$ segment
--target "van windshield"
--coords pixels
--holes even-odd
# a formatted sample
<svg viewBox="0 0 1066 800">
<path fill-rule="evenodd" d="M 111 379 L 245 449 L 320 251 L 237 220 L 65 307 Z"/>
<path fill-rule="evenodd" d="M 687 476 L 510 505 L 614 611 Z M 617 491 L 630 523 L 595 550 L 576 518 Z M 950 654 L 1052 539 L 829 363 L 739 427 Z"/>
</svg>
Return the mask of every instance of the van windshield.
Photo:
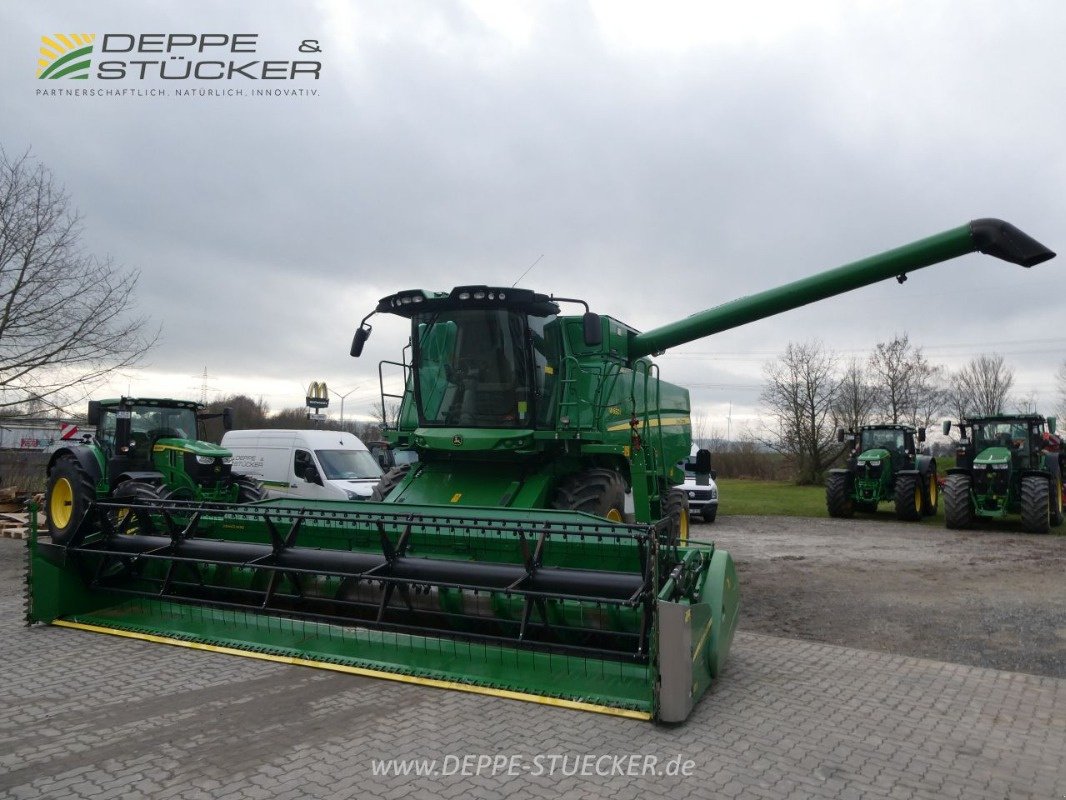
<svg viewBox="0 0 1066 800">
<path fill-rule="evenodd" d="M 324 478 L 331 480 L 348 480 L 377 478 L 382 475 L 382 470 L 376 460 L 367 450 L 316 450 L 315 453 L 324 472 Z"/>
</svg>

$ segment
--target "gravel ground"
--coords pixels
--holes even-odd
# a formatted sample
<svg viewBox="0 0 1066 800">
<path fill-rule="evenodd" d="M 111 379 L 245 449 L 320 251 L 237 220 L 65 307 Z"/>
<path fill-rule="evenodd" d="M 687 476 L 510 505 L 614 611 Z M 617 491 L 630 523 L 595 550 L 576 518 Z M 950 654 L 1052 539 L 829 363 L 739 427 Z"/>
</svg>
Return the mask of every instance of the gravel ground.
<svg viewBox="0 0 1066 800">
<path fill-rule="evenodd" d="M 879 519 L 849 520 L 722 516 L 712 525 L 694 526 L 693 536 L 712 539 L 731 552 L 737 563 L 741 586 L 741 630 L 791 637 L 971 665 L 1066 678 L 1066 536 L 1042 536 L 991 530 L 957 531 Z"/>
</svg>

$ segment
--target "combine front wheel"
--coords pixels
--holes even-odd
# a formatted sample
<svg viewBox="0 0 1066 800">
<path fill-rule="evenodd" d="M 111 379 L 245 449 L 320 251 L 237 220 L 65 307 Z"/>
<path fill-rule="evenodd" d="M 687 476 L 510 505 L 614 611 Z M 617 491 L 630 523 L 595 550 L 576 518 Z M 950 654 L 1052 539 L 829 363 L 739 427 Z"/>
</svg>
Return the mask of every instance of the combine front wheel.
<svg viewBox="0 0 1066 800">
<path fill-rule="evenodd" d="M 851 518 L 854 514 L 854 504 L 848 486 L 848 475 L 844 473 L 829 473 L 826 484 L 826 501 L 828 513 L 831 517 L 844 518 Z"/>
<path fill-rule="evenodd" d="M 622 475 L 612 470 L 597 467 L 573 474 L 565 479 L 555 490 L 550 505 L 555 509 L 581 511 L 621 523 L 624 519 L 625 485 Z"/>
<path fill-rule="evenodd" d="M 46 490 L 45 506 L 47 515 L 47 527 L 53 542 L 57 544 L 67 543 L 95 496 L 95 487 L 91 478 L 79 462 L 73 456 L 63 456 L 56 461 L 50 473 Z"/>
<path fill-rule="evenodd" d="M 1050 485 L 1046 478 L 1039 476 L 1023 476 L 1021 484 L 1021 515 L 1023 528 L 1028 532 L 1037 533 L 1048 533 L 1050 526 Z"/>
<path fill-rule="evenodd" d="M 895 496 L 895 509 L 898 520 L 915 521 L 920 519 L 923 508 L 923 489 L 918 475 L 909 474 L 905 475 L 898 475 L 896 479 Z"/>
</svg>

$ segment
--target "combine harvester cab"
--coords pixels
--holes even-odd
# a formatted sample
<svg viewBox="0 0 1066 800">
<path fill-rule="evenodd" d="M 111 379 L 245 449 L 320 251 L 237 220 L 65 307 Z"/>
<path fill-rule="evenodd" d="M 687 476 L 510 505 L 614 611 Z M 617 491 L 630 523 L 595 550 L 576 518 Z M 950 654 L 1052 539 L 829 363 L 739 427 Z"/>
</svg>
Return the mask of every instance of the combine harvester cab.
<svg viewBox="0 0 1066 800">
<path fill-rule="evenodd" d="M 727 551 L 688 539 L 688 504 L 677 463 L 691 453 L 688 391 L 661 380 L 650 356 L 686 342 L 977 250 L 1030 267 L 1055 255 L 1005 222 L 981 220 L 901 248 L 726 304 L 643 334 L 576 301 L 508 287 L 466 286 L 448 292 L 404 291 L 382 299 L 374 312 L 401 316 L 411 324 L 410 361 L 392 362 L 401 371 L 398 424 L 386 434 L 392 447 L 417 452 L 418 461 L 390 470 L 375 491 L 376 503 L 279 500 L 248 505 L 117 497 L 92 503 L 64 544 L 31 540 L 30 620 L 352 672 L 666 722 L 683 721 L 723 668 L 735 631 L 739 606 L 736 570 Z M 367 315 L 356 332 L 351 355 L 360 355 L 371 331 Z M 583 314 L 561 315 L 565 302 L 583 305 Z M 701 450 L 697 468 L 710 473 L 710 454 Z"/>
</svg>

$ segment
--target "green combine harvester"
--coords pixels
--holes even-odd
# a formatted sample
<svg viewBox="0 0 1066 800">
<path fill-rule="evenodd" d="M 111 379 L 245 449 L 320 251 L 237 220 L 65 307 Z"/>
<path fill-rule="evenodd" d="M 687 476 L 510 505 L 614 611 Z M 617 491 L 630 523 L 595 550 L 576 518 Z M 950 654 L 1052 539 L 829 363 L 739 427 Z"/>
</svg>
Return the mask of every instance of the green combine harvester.
<svg viewBox="0 0 1066 800">
<path fill-rule="evenodd" d="M 1061 440 L 1056 434 L 1056 418 L 1031 414 L 974 416 L 957 424 L 961 437 L 956 455 L 956 466 L 949 470 L 944 489 L 946 527 L 961 529 L 970 528 L 978 518 L 995 519 L 1015 514 L 1020 516 L 1023 528 L 1028 532 L 1045 533 L 1063 523 L 1063 469 L 1065 456 Z M 951 420 L 944 420 L 942 434 L 947 435 L 951 427 Z"/>
<path fill-rule="evenodd" d="M 852 453 L 845 468 L 829 470 L 826 482 L 826 498 L 828 514 L 833 517 L 850 518 L 855 512 L 876 513 L 879 502 L 893 502 L 898 519 L 917 522 L 923 516 L 935 515 L 938 504 L 937 466 L 933 457 L 917 453 L 917 446 L 925 441 L 925 429 L 904 425 L 881 424 L 863 426 L 856 432 L 837 429 L 838 442 L 850 442 Z"/>
<path fill-rule="evenodd" d="M 737 574 L 728 551 L 688 540 L 687 504 L 677 463 L 691 453 L 688 391 L 660 380 L 651 356 L 678 345 L 978 250 L 1029 267 L 1055 254 L 1004 221 L 981 220 L 892 251 L 735 301 L 643 333 L 578 301 L 507 287 L 463 286 L 448 292 L 404 291 L 383 298 L 357 329 L 351 354 L 360 356 L 371 330 L 368 320 L 374 312 L 399 316 L 411 326 L 410 360 L 394 362 L 403 375 L 398 426 L 387 435 L 396 448 L 417 451 L 418 461 L 392 470 L 378 487 L 379 502 L 354 503 L 280 500 L 249 504 L 111 498 L 91 503 L 66 543 L 31 540 L 29 620 L 348 672 L 666 722 L 683 721 L 726 663 L 738 616 Z M 562 315 L 561 304 L 584 305 L 584 313 Z M 697 456 L 699 470 L 709 470 L 709 452 Z"/>
</svg>

